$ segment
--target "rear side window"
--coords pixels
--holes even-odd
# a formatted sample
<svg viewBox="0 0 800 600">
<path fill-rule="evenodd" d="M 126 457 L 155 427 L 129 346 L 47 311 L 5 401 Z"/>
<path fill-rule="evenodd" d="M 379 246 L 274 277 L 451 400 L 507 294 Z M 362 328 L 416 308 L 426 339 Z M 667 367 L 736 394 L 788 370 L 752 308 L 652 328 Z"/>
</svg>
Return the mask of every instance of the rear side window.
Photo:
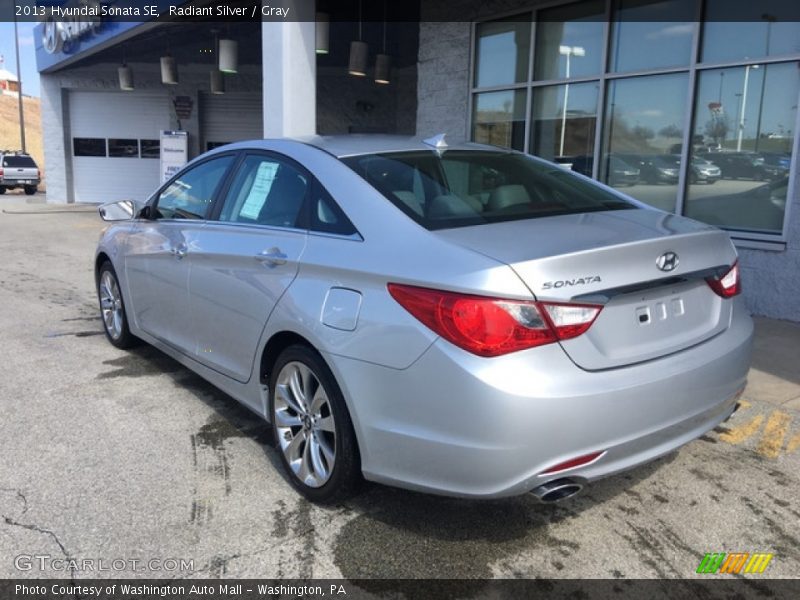
<svg viewBox="0 0 800 600">
<path fill-rule="evenodd" d="M 543 163 L 517 153 L 454 150 L 442 152 L 409 152 L 348 157 L 342 160 L 412 219 L 431 230 L 566 214 L 635 208 L 632 204 L 552 163 Z"/>
<path fill-rule="evenodd" d="M 31 157 L 27 156 L 5 156 L 2 163 L 3 167 L 16 168 L 36 168 L 36 163 Z"/>
<path fill-rule="evenodd" d="M 219 219 L 223 221 L 292 228 L 298 226 L 298 221 L 308 192 L 309 184 L 307 177 L 297 169 L 286 162 L 271 156 L 251 155 L 244 160 L 235 177 L 223 204 Z"/>
</svg>

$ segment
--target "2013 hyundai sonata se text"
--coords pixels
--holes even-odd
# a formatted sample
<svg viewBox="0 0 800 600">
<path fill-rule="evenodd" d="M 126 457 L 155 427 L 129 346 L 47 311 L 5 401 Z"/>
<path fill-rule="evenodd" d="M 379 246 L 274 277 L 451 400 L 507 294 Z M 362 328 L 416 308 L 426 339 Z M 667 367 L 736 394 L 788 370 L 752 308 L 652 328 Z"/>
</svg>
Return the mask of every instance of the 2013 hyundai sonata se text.
<svg viewBox="0 0 800 600">
<path fill-rule="evenodd" d="M 108 340 L 122 349 L 141 339 L 170 355 L 269 421 L 290 482 L 312 501 L 333 502 L 351 493 L 360 479 L 453 496 L 488 498 L 532 492 L 545 502 L 569 497 L 590 481 L 648 462 L 703 434 L 732 415 L 749 367 L 753 326 L 741 297 L 736 251 L 725 231 L 651 208 L 565 168 L 520 153 L 476 144 L 450 144 L 441 136 L 424 140 L 387 135 L 247 141 L 222 147 L 194 159 L 143 203 L 127 201 L 102 206 L 100 212 L 110 222 L 98 245 L 95 265 L 100 306 Z"/>
</svg>

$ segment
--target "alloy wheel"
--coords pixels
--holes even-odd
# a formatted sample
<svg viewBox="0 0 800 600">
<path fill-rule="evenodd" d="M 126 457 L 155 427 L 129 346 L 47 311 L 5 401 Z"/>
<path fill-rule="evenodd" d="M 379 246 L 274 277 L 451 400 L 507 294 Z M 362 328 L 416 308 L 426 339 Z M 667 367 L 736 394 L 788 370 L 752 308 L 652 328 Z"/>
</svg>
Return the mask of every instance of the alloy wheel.
<svg viewBox="0 0 800 600">
<path fill-rule="evenodd" d="M 120 338 L 123 332 L 123 308 L 121 294 L 116 279 L 110 271 L 106 271 L 102 274 L 99 288 L 100 292 L 100 301 L 102 316 L 105 328 L 112 339 L 116 340 Z"/>
<path fill-rule="evenodd" d="M 329 480 L 334 469 L 336 458 L 336 426 L 328 393 L 313 370 L 302 362 L 294 361 L 286 364 L 278 374 L 274 395 L 273 416 L 278 441 L 287 463 L 300 482 L 312 488 L 319 488 Z"/>
</svg>

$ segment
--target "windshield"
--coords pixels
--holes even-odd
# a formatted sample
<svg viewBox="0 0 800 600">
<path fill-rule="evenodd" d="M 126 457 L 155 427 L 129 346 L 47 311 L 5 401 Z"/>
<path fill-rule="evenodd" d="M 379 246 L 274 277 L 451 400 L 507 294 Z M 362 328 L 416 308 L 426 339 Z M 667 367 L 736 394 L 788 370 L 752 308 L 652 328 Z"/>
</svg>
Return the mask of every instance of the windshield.
<svg viewBox="0 0 800 600">
<path fill-rule="evenodd" d="M 569 170 L 551 163 L 543 163 L 517 153 L 452 150 L 439 155 L 435 152 L 411 152 L 365 155 L 343 158 L 344 162 L 410 217 L 429 230 L 567 214 L 636 208 L 634 205 L 603 189 L 572 174 Z"/>
</svg>

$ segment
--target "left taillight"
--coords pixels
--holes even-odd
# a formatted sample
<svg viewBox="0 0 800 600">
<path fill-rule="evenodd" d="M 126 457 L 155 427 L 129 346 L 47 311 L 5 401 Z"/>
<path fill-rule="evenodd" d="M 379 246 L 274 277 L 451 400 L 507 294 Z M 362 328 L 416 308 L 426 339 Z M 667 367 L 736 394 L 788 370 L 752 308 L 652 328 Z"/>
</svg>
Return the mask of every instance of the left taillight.
<svg viewBox="0 0 800 600">
<path fill-rule="evenodd" d="M 400 284 L 390 283 L 388 289 L 392 297 L 416 318 L 436 333 L 457 346 L 479 356 L 492 357 L 576 337 L 588 330 L 603 307 L 598 305 L 525 301 L 473 295 Z"/>
<path fill-rule="evenodd" d="M 714 292 L 723 298 L 730 298 L 735 296 L 741 292 L 741 285 L 738 262 L 737 260 L 730 269 L 723 275 L 719 277 L 710 277 L 705 280 Z"/>
</svg>

